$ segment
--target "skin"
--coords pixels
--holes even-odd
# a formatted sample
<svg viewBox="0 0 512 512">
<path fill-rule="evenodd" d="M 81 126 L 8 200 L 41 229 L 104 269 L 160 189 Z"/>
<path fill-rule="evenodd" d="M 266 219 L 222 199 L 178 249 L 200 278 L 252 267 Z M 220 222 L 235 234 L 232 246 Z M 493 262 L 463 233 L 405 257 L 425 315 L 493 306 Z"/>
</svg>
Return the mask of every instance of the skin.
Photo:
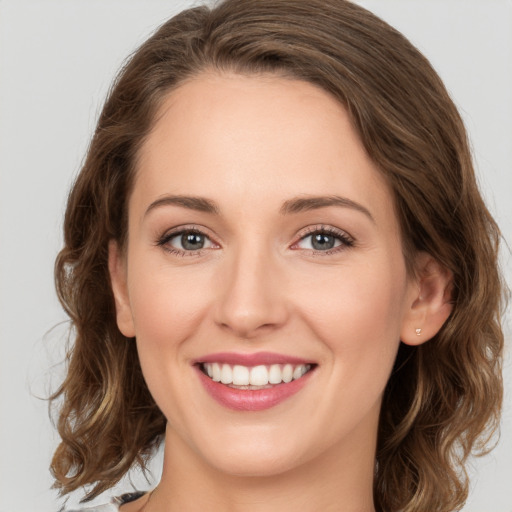
<svg viewBox="0 0 512 512">
<path fill-rule="evenodd" d="M 156 401 L 168 420 L 163 477 L 148 504 L 147 497 L 122 507 L 123 511 L 159 512 L 207 510 L 252 512 L 337 510 L 373 512 L 372 487 L 377 429 L 382 395 L 400 343 L 420 344 L 434 335 L 450 313 L 446 290 L 451 276 L 426 254 L 416 256 L 416 277 L 407 275 L 392 191 L 365 151 L 344 107 L 323 90 L 311 84 L 275 76 L 249 76 L 202 74 L 167 95 L 153 128 L 141 150 L 134 188 L 129 200 L 128 244 L 122 251 L 113 241 L 110 247 L 110 268 L 120 329 L 127 337 L 135 336 L 144 376 Z M 318 365 L 302 390 L 279 405 L 263 411 L 232 411 L 220 405 L 206 393 L 193 367 L 193 360 L 214 352 L 254 353 L 260 351 L 274 352 L 312 360 Z M 357 205 L 331 205 L 293 213 L 281 211 L 287 201 L 311 196 L 344 197 Z M 180 235 L 159 245 L 164 234 L 190 226 L 206 235 L 204 249 L 181 254 Z M 217 214 L 160 201 L 172 195 L 200 197 L 216 203 Z M 312 249 L 310 233 L 325 228 L 336 230 L 336 247 L 330 251 Z"/>
</svg>

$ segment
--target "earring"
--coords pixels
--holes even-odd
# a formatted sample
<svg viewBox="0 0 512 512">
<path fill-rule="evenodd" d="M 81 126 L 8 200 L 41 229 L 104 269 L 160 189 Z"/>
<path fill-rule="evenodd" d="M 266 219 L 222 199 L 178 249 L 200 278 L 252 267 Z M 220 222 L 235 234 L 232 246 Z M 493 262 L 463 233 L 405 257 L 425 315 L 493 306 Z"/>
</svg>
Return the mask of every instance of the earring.
<svg viewBox="0 0 512 512">
<path fill-rule="evenodd" d="M 416 330 L 415 329 L 416 335 L 420 336 L 422 332 L 422 329 L 420 328 L 418 328 Z"/>
</svg>

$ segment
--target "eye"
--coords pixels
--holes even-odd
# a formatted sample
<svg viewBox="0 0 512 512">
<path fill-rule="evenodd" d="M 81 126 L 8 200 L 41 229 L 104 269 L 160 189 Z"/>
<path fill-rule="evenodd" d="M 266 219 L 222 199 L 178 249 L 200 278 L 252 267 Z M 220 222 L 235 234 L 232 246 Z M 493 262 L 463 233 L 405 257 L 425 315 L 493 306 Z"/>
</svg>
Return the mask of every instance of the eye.
<svg viewBox="0 0 512 512">
<path fill-rule="evenodd" d="M 185 232 L 172 237 L 167 244 L 180 249 L 189 251 L 198 250 L 205 248 L 205 246 L 208 246 L 209 239 L 204 234 L 196 232 Z"/>
<path fill-rule="evenodd" d="M 329 227 L 316 227 L 314 228 L 310 228 L 310 231 L 299 240 L 292 248 L 311 250 L 315 252 L 321 252 L 328 253 L 335 252 L 339 247 L 340 251 L 344 248 L 354 246 L 354 240 L 342 231 Z"/>
<path fill-rule="evenodd" d="M 215 246 L 211 239 L 204 233 L 196 229 L 184 229 L 179 231 L 175 231 L 164 235 L 157 243 L 157 245 L 162 246 L 165 250 L 178 255 L 188 255 L 195 254 L 200 250 L 214 248 Z"/>
</svg>

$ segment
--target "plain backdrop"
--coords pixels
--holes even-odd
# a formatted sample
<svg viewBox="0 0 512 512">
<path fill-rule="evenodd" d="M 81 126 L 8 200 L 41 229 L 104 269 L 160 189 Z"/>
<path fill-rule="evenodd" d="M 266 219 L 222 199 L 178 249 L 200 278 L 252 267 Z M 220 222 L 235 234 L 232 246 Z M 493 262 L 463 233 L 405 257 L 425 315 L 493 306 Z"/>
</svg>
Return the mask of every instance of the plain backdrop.
<svg viewBox="0 0 512 512">
<path fill-rule="evenodd" d="M 67 326 L 53 289 L 53 261 L 61 243 L 61 225 L 67 191 L 79 168 L 108 86 L 124 60 L 161 22 L 193 2 L 166 0 L 0 0 L 0 415 L 0 512 L 56 512 L 60 505 L 54 492 L 49 490 L 52 482 L 47 468 L 57 440 L 48 417 L 47 404 L 43 399 L 61 378 Z M 479 180 L 490 208 L 499 221 L 505 238 L 512 242 L 512 1 L 500 0 L 360 0 L 364 4 L 407 35 L 431 61 L 444 80 L 466 122 L 471 137 Z M 510 356 L 510 330 L 507 326 L 508 345 L 505 372 L 507 390 L 501 439 L 494 453 L 472 463 L 472 494 L 463 512 L 512 512 L 512 372 Z M 502 259 L 507 279 L 511 282 L 511 257 L 504 249 Z M 135 475 L 135 486 L 149 486 Z"/>
</svg>

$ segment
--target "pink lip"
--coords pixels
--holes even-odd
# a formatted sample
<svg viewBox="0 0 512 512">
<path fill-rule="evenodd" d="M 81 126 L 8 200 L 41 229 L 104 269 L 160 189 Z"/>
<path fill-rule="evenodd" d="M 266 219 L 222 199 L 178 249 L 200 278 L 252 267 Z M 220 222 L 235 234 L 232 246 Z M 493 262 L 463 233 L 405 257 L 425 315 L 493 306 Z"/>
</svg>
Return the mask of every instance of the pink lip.
<svg viewBox="0 0 512 512">
<path fill-rule="evenodd" d="M 228 352 L 223 352 L 219 353 L 209 354 L 194 361 L 194 364 L 203 363 L 223 363 L 232 365 L 253 366 L 279 364 L 286 364 L 288 363 L 293 365 L 306 364 L 313 364 L 313 361 L 286 355 L 268 352 L 261 352 L 249 354 Z"/>
<path fill-rule="evenodd" d="M 194 365 L 201 382 L 210 396 L 220 404 L 230 409 L 238 411 L 261 411 L 276 406 L 301 390 L 308 381 L 314 370 L 311 370 L 302 377 L 287 383 L 282 383 L 265 389 L 253 390 L 245 390 L 232 388 L 219 382 L 216 382 L 203 373 L 199 365 Z"/>
</svg>

